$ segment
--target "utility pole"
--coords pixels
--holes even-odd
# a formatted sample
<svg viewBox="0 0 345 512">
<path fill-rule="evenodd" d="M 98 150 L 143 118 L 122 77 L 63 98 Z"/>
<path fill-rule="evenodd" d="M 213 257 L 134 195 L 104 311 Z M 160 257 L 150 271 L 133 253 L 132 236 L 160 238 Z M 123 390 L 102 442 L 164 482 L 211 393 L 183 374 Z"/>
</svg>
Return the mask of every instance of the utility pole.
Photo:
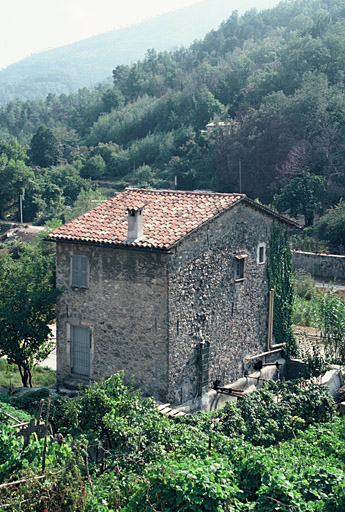
<svg viewBox="0 0 345 512">
<path fill-rule="evenodd" d="M 22 206 L 23 197 L 21 193 L 19 198 L 20 204 L 20 223 L 23 224 L 23 204 Z"/>
<path fill-rule="evenodd" d="M 242 170 L 241 161 L 239 161 L 239 193 L 242 193 Z"/>
</svg>

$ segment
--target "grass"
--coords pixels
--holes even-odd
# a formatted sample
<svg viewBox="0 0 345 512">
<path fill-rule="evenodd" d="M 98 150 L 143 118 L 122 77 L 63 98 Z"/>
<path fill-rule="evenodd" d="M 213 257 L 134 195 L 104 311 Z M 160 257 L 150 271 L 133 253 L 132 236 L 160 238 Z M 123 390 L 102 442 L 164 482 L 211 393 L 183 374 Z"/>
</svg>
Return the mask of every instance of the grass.
<svg viewBox="0 0 345 512">
<path fill-rule="evenodd" d="M 22 387 L 22 383 L 19 371 L 15 365 L 9 365 L 6 359 L 2 358 L 0 361 L 0 386 L 15 387 Z M 50 387 L 56 383 L 56 372 L 46 367 L 36 366 L 33 371 L 32 383 L 33 387 L 40 386 Z"/>
</svg>

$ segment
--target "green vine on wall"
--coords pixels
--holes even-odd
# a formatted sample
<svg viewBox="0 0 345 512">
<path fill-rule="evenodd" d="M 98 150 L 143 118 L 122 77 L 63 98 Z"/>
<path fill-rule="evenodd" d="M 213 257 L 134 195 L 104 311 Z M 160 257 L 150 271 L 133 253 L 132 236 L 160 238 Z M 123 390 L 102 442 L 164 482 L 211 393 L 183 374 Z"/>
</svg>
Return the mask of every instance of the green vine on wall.
<svg viewBox="0 0 345 512">
<path fill-rule="evenodd" d="M 272 234 L 270 244 L 270 252 L 268 262 L 268 277 L 269 289 L 274 289 L 274 303 L 273 332 L 276 343 L 285 343 L 286 354 L 289 358 L 297 354 L 297 342 L 292 329 L 293 301 L 293 285 L 292 262 L 292 254 L 289 242 L 289 238 L 287 230 L 283 230 L 274 223 L 272 230 Z"/>
</svg>

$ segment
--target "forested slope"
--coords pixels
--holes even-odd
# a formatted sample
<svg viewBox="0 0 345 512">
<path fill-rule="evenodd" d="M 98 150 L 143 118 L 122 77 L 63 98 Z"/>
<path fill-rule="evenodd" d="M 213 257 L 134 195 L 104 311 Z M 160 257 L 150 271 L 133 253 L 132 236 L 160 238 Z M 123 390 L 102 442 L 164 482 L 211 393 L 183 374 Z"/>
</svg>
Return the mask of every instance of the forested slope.
<svg viewBox="0 0 345 512">
<path fill-rule="evenodd" d="M 282 192 L 288 203 L 281 201 L 282 209 L 288 209 L 291 205 L 308 204 L 312 211 L 303 212 L 311 223 L 315 212 L 338 202 L 345 192 L 344 152 L 345 148 L 344 76 L 345 64 L 345 6 L 341 0 L 299 0 L 292 2 L 282 2 L 275 8 L 259 12 L 253 10 L 240 17 L 235 11 L 220 27 L 189 47 L 170 52 L 148 51 L 144 59 L 130 66 L 120 65 L 113 70 L 113 86 L 104 86 L 94 90 L 82 89 L 76 94 L 56 96 L 50 94 L 45 100 L 7 103 L 0 112 L 0 128 L 3 138 L 17 137 L 20 142 L 28 142 L 42 123 L 52 128 L 60 142 L 72 148 L 81 144 L 85 147 L 64 155 L 63 164 L 69 163 L 82 178 L 113 181 L 119 189 L 127 185 L 189 189 L 204 188 L 222 191 L 242 191 L 267 203 L 272 201 L 275 194 Z M 206 129 L 209 121 L 215 121 L 215 127 Z M 291 194 L 286 188 L 291 181 L 293 185 Z M 53 170 L 59 175 L 58 161 Z M 292 197 L 299 190 L 300 197 Z"/>
<path fill-rule="evenodd" d="M 131 63 L 144 56 L 147 49 L 154 48 L 158 51 L 166 51 L 178 46 L 191 44 L 193 40 L 203 37 L 207 31 L 219 25 L 223 19 L 229 16 L 234 6 L 229 0 L 202 0 L 196 4 L 170 12 L 162 14 L 137 24 L 103 33 L 74 43 L 33 55 L 11 65 L 0 71 L 0 104 L 4 104 L 11 99 L 33 99 L 44 98 L 48 93 L 65 94 L 75 91 L 81 87 L 93 86 L 111 76 L 111 70 L 117 65 Z M 250 4 L 252 0 L 245 0 Z M 118 22 L 115 18 L 114 25 Z"/>
</svg>

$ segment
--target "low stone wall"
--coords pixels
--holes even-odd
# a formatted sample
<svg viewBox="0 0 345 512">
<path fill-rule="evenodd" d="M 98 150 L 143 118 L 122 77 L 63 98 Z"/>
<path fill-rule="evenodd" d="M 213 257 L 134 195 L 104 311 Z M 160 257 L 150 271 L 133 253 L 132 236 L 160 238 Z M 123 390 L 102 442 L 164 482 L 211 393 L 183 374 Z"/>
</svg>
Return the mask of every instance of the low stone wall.
<svg viewBox="0 0 345 512">
<path fill-rule="evenodd" d="M 293 270 L 302 269 L 309 273 L 315 277 L 327 280 L 345 280 L 345 255 L 336 255 L 317 253 L 297 251 L 293 251 Z"/>
</svg>

